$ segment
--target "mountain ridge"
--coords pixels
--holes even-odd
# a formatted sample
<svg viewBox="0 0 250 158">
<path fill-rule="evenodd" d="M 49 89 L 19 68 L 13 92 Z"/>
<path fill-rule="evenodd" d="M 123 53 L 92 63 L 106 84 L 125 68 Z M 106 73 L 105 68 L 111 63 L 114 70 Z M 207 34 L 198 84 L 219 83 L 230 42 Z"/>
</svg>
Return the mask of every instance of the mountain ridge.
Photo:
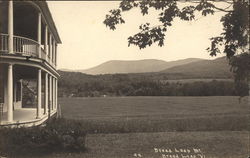
<svg viewBox="0 0 250 158">
<path fill-rule="evenodd" d="M 183 59 L 172 61 L 166 61 L 157 59 L 153 59 L 133 60 L 111 60 L 98 65 L 94 67 L 88 69 L 78 70 L 72 70 L 75 72 L 80 72 L 93 75 L 104 74 L 108 74 L 127 73 L 142 73 L 153 72 L 157 72 L 176 66 L 194 62 L 197 61 L 201 61 L 206 59 L 194 58 L 186 58 L 188 59 Z"/>
<path fill-rule="evenodd" d="M 167 73 L 171 74 L 174 73 L 187 74 L 199 77 L 206 77 L 210 76 L 225 77 L 225 76 L 231 78 L 232 76 L 232 72 L 230 72 L 230 67 L 226 57 L 220 57 L 213 60 L 206 60 L 194 62 L 186 64 L 180 65 L 160 71 L 160 73 Z"/>
</svg>

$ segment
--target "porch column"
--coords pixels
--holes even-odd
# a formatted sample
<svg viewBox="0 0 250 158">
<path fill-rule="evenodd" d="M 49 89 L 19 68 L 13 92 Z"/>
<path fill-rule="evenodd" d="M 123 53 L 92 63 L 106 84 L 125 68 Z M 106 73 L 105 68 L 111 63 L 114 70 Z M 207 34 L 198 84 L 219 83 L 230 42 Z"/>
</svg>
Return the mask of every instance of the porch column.
<svg viewBox="0 0 250 158">
<path fill-rule="evenodd" d="M 38 16 L 38 20 L 37 35 L 37 40 L 39 45 L 38 46 L 38 57 L 41 58 L 41 19 L 42 21 L 41 17 L 41 13 L 39 11 Z"/>
<path fill-rule="evenodd" d="M 39 69 L 38 71 L 38 75 L 37 78 L 38 76 L 37 81 L 37 118 L 40 118 L 41 116 L 41 97 L 42 99 L 41 95 L 42 97 L 41 93 L 41 89 L 42 85 L 40 84 L 42 84 L 41 79 L 41 72 L 42 74 L 41 69 Z"/>
<path fill-rule="evenodd" d="M 50 112 L 52 109 L 52 77 L 53 76 L 49 75 L 49 106 Z"/>
<path fill-rule="evenodd" d="M 48 114 L 48 74 L 49 73 L 45 72 L 45 89 L 44 94 L 45 102 L 44 109 L 44 113 L 45 115 Z"/>
<path fill-rule="evenodd" d="M 13 66 L 14 65 L 10 64 L 8 66 L 8 73 L 7 88 L 7 96 L 8 94 L 7 99 L 8 99 L 7 102 L 7 121 L 9 122 L 13 122 Z"/>
<path fill-rule="evenodd" d="M 44 45 L 44 49 L 46 53 L 46 61 L 48 61 L 48 28 L 46 24 L 45 25 L 45 32 L 44 30 L 45 34 Z"/>
<path fill-rule="evenodd" d="M 55 82 L 53 81 L 55 81 L 53 76 L 52 79 L 52 108 L 54 111 L 55 107 Z"/>
<path fill-rule="evenodd" d="M 9 53 L 13 53 L 13 1 L 11 1 L 13 0 L 9 1 L 8 10 L 8 34 L 9 36 L 8 41 L 8 45 Z"/>
<path fill-rule="evenodd" d="M 51 62 L 53 65 L 53 60 L 54 56 L 53 55 L 54 51 L 53 48 L 54 50 L 53 43 L 53 37 L 51 35 Z"/>
<path fill-rule="evenodd" d="M 52 110 L 54 110 L 54 78 L 52 76 Z"/>
<path fill-rule="evenodd" d="M 24 80 L 20 79 L 20 97 L 21 105 L 22 107 L 22 103 L 23 91 L 23 81 Z"/>
<path fill-rule="evenodd" d="M 49 51 L 50 63 L 52 63 L 52 37 L 50 33 L 49 34 Z"/>
<path fill-rule="evenodd" d="M 13 95 L 13 103 L 15 104 L 17 101 L 17 83 L 15 77 L 14 77 L 13 81 L 14 79 L 13 86 L 13 92 L 14 90 Z M 15 106 L 14 107 L 15 109 Z"/>
<path fill-rule="evenodd" d="M 55 66 L 55 40 L 53 38 L 53 63 Z"/>
<path fill-rule="evenodd" d="M 54 78 L 54 94 L 53 92 L 54 96 L 54 108 L 56 111 L 56 78 Z"/>
<path fill-rule="evenodd" d="M 55 82 L 56 80 L 55 85 L 55 109 L 59 110 L 57 108 L 58 106 L 58 102 L 57 104 L 58 100 L 58 81 L 56 77 Z"/>
<path fill-rule="evenodd" d="M 55 66 L 57 66 L 57 44 L 55 44 Z"/>
</svg>

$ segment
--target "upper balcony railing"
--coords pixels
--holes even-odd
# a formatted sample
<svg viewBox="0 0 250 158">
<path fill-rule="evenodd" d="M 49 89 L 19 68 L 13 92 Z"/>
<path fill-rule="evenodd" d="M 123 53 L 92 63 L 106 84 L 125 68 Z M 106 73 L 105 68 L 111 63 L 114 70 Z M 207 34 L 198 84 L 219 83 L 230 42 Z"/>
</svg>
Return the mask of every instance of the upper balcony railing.
<svg viewBox="0 0 250 158">
<path fill-rule="evenodd" d="M 24 56 L 38 57 L 39 59 L 39 48 L 40 50 L 40 57 L 48 62 L 52 65 L 55 66 L 53 62 L 52 62 L 44 49 L 40 47 L 38 42 L 34 40 L 27 38 L 19 36 L 13 36 L 13 54 Z M 9 53 L 8 46 L 9 41 L 8 40 L 8 34 L 0 34 L 0 52 L 3 53 Z"/>
<path fill-rule="evenodd" d="M 8 51 L 8 42 L 9 44 L 8 39 L 8 35 L 6 34 L 0 34 L 0 52 L 2 52 L 7 53 Z"/>
<path fill-rule="evenodd" d="M 13 53 L 16 54 L 20 54 L 24 56 L 29 56 L 38 57 L 38 54 L 39 44 L 35 41 L 34 40 L 23 37 L 18 36 L 14 36 L 13 39 Z"/>
</svg>

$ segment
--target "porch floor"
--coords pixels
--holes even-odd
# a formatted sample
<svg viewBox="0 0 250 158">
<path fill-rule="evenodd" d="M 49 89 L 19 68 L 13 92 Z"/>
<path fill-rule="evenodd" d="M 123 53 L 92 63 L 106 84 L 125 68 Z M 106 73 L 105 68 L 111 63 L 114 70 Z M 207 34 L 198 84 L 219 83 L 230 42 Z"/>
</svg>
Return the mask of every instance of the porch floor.
<svg viewBox="0 0 250 158">
<path fill-rule="evenodd" d="M 46 114 L 44 114 L 44 110 L 42 107 L 41 112 L 42 113 L 41 118 L 36 118 L 36 110 L 38 109 L 34 108 L 22 108 L 20 109 L 15 109 L 13 112 L 13 122 L 9 123 L 8 121 L 7 123 L 7 112 L 5 112 L 4 111 L 3 116 L 4 117 L 0 118 L 0 125 L 17 124 L 24 124 L 36 121 L 42 120 L 47 117 L 49 116 Z M 52 114 L 54 113 L 52 110 Z"/>
</svg>

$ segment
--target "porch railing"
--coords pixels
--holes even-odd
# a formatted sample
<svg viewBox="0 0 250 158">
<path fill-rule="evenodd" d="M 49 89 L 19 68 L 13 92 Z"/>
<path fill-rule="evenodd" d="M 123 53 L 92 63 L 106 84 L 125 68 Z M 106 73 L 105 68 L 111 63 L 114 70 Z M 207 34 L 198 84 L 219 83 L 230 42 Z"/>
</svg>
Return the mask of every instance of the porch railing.
<svg viewBox="0 0 250 158">
<path fill-rule="evenodd" d="M 38 57 L 38 54 L 39 44 L 35 41 L 31 39 L 23 37 L 18 36 L 14 36 L 13 39 L 13 52 L 19 54 L 21 54 L 25 56 L 33 56 Z"/>
<path fill-rule="evenodd" d="M 17 36 L 13 36 L 13 53 L 15 54 L 19 54 L 23 56 L 28 56 L 39 57 L 38 52 L 39 54 L 39 49 L 41 49 L 41 54 L 40 58 L 44 59 L 52 65 L 54 66 L 54 64 L 51 60 L 49 55 L 48 55 L 43 47 L 39 47 L 39 43 L 36 41 L 25 37 Z M 0 53 L 8 53 L 9 51 L 8 47 L 9 43 L 9 39 L 8 41 L 9 35 L 7 34 L 0 33 Z"/>
<path fill-rule="evenodd" d="M 8 35 L 6 34 L 0 34 L 0 52 L 2 52 L 7 53 L 8 51 Z"/>
</svg>

